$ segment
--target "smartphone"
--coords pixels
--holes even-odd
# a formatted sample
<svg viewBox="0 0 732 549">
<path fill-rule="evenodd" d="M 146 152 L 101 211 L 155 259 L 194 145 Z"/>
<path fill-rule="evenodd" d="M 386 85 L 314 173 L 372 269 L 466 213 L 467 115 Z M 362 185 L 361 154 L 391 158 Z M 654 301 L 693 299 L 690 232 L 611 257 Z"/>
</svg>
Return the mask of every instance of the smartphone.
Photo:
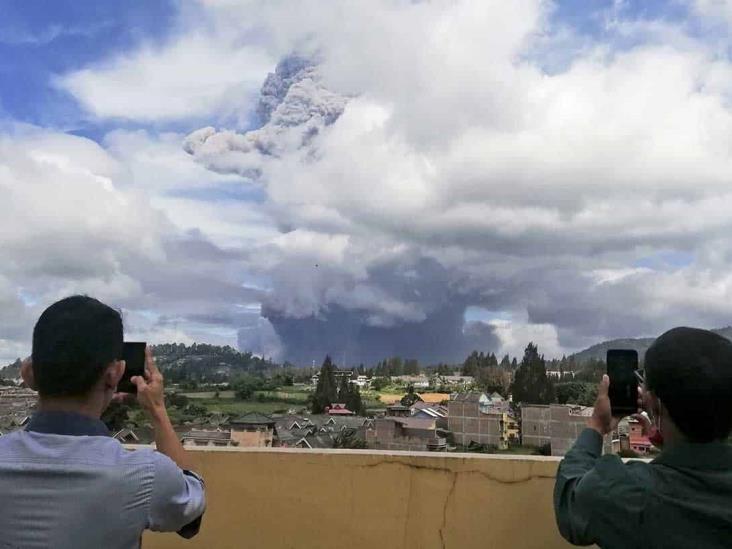
<svg viewBox="0 0 732 549">
<path fill-rule="evenodd" d="M 611 404 L 612 415 L 618 417 L 638 413 L 638 380 L 635 373 L 638 368 L 638 353 L 634 350 L 608 350 L 606 355 L 607 373 L 610 379 L 609 396 Z"/>
<path fill-rule="evenodd" d="M 125 342 L 123 345 L 122 360 L 126 361 L 126 366 L 124 374 L 118 385 L 117 392 L 130 393 L 136 393 L 136 385 L 129 380 L 134 376 L 144 376 L 145 370 L 145 356 L 146 342 Z"/>
</svg>

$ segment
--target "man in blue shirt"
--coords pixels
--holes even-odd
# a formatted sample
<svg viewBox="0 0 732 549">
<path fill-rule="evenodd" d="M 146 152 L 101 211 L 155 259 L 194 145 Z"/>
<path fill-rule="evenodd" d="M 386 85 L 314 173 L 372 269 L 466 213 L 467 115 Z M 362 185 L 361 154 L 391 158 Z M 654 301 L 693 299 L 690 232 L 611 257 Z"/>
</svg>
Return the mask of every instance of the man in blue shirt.
<svg viewBox="0 0 732 549">
<path fill-rule="evenodd" d="M 661 454 L 651 462 L 633 461 L 624 462 L 616 455 L 602 455 L 602 438 L 615 429 L 619 418 L 612 417 L 608 389 L 612 380 L 604 376 L 589 424 L 560 464 L 554 492 L 555 511 L 560 532 L 569 541 L 578 545 L 596 544 L 603 548 L 685 549 L 690 548 L 718 549 L 732 547 L 732 446 L 726 441 L 732 430 L 732 342 L 712 332 L 690 328 L 675 328 L 660 336 L 647 351 L 645 358 L 645 377 L 639 404 L 653 416 L 655 423 L 653 440 L 663 448 Z M 635 416 L 650 428 L 647 417 Z"/>
<path fill-rule="evenodd" d="M 116 311 L 91 297 L 75 296 L 58 301 L 43 312 L 34 329 L 32 358 L 23 363 L 22 375 L 27 385 L 39 392 L 38 408 L 25 430 L 0 437 L 0 548 L 73 549 L 80 548 L 129 549 L 139 547 L 143 530 L 177 531 L 186 538 L 197 533 L 205 507 L 204 482 L 190 470 L 188 458 L 169 420 L 164 403 L 163 379 L 148 350 L 145 377 L 134 377 L 138 400 L 154 427 L 157 451 L 150 449 L 127 451 L 109 433 L 100 417 L 112 400 L 126 366 L 122 359 L 123 331 L 121 315 Z"/>
</svg>

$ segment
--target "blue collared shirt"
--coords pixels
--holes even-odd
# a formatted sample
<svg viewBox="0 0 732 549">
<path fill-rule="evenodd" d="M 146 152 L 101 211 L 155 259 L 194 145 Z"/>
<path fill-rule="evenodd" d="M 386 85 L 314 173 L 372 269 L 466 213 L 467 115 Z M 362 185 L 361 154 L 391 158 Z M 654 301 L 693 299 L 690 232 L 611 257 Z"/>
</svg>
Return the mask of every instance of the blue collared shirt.
<svg viewBox="0 0 732 549">
<path fill-rule="evenodd" d="M 194 533 L 205 509 L 204 483 L 197 475 L 182 470 L 168 457 L 151 449 L 128 451 L 111 436 L 102 421 L 77 414 L 62 412 L 37 412 L 24 430 L 0 437 L 0 549 L 39 548 L 70 549 L 84 548 L 129 549 L 139 547 L 143 530 L 168 531 L 182 531 L 187 538 Z"/>
</svg>

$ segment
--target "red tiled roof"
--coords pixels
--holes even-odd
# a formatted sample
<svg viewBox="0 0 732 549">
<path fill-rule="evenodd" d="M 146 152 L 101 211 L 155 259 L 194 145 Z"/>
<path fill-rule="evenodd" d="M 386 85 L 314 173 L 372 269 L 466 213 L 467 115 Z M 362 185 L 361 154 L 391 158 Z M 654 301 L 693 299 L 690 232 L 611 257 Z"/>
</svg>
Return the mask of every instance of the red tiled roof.
<svg viewBox="0 0 732 549">
<path fill-rule="evenodd" d="M 349 410 L 340 408 L 335 408 L 328 410 L 328 414 L 331 415 L 353 415 L 354 413 Z"/>
</svg>

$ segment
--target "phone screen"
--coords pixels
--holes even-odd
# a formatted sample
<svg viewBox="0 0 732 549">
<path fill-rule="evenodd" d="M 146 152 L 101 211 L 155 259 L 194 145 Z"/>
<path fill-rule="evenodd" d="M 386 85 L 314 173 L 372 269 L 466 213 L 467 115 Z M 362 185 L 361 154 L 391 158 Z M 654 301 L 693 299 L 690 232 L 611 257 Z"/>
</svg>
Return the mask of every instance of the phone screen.
<svg viewBox="0 0 732 549">
<path fill-rule="evenodd" d="M 132 393 L 136 393 L 136 386 L 129 380 L 134 376 L 144 376 L 145 368 L 145 356 L 146 342 L 125 342 L 123 345 L 123 354 L 122 359 L 126 361 L 126 366 L 124 374 L 118 385 L 117 392 Z"/>
<path fill-rule="evenodd" d="M 638 409 L 638 381 L 635 373 L 638 367 L 638 353 L 634 350 L 607 350 L 607 373 L 610 379 L 609 395 L 613 416 L 621 416 L 636 413 Z"/>
</svg>

